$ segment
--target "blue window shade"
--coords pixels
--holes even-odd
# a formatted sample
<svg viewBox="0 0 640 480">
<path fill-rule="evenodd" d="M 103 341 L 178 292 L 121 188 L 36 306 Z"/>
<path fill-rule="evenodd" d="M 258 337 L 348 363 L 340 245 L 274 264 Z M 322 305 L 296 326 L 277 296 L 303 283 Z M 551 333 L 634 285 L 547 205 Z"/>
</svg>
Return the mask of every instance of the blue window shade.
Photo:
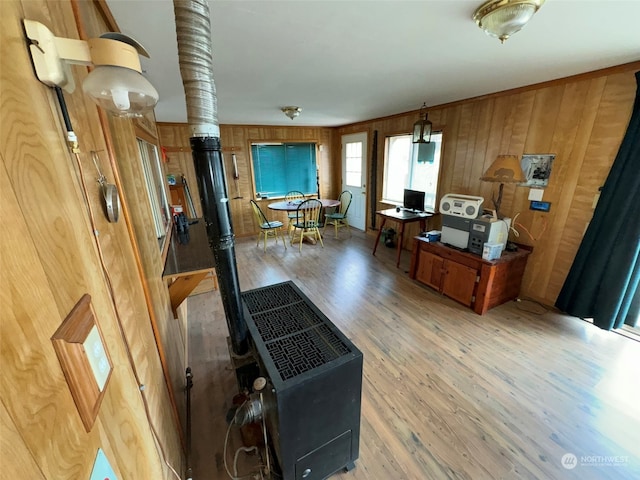
<svg viewBox="0 0 640 480">
<path fill-rule="evenodd" d="M 305 143 L 293 143 L 277 145 L 252 145 L 252 158 L 256 190 L 262 197 L 280 197 L 293 190 L 300 191 L 305 194 L 317 193 L 315 144 Z"/>
</svg>

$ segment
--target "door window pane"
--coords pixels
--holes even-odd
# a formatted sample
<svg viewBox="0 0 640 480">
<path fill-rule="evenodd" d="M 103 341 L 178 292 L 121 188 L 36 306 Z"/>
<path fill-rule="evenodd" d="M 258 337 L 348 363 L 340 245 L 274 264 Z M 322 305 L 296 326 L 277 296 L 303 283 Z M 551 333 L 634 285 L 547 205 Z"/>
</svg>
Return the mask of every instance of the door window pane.
<svg viewBox="0 0 640 480">
<path fill-rule="evenodd" d="M 362 155 L 362 142 L 353 142 L 351 143 L 346 143 L 346 147 L 345 182 L 347 186 L 356 187 L 362 187 L 362 166 L 363 162 Z"/>
</svg>

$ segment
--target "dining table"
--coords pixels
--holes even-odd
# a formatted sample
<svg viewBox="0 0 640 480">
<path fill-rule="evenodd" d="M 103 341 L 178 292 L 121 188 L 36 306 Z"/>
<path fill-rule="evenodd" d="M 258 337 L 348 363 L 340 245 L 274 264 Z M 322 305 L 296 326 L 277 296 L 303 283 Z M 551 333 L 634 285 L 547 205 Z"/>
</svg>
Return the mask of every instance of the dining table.
<svg viewBox="0 0 640 480">
<path fill-rule="evenodd" d="M 273 202 L 268 205 L 269 210 L 293 212 L 297 210 L 299 206 L 304 200 L 302 199 L 296 199 L 298 200 Z M 317 200 L 319 200 L 322 204 L 323 209 L 337 207 L 341 204 L 339 200 L 321 198 Z M 306 237 L 303 240 L 314 245 L 316 242 L 314 238 Z"/>
<path fill-rule="evenodd" d="M 300 200 L 274 202 L 269 204 L 268 207 L 270 210 L 283 211 L 296 211 L 298 207 L 304 200 L 298 199 Z M 336 207 L 340 205 L 340 201 L 332 199 L 324 199 L 319 199 L 322 204 L 323 208 L 329 208 Z"/>
</svg>

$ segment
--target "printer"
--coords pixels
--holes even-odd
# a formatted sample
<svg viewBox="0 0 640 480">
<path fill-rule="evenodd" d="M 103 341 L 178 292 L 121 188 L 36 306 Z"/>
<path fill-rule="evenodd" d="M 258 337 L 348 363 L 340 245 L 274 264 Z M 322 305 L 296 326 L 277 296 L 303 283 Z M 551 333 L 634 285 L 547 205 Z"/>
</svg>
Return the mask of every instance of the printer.
<svg viewBox="0 0 640 480">
<path fill-rule="evenodd" d="M 505 250 L 506 245 L 511 224 L 511 218 L 498 219 L 492 215 L 488 216 L 482 216 L 475 219 L 471 220 L 470 227 L 468 245 L 468 250 L 472 253 L 479 255 L 483 255 L 484 243 L 497 244 L 502 244 L 501 252 Z"/>
<path fill-rule="evenodd" d="M 511 218 L 499 219 L 492 215 L 482 216 L 482 206 L 484 199 L 480 197 L 457 194 L 447 194 L 440 200 L 440 211 L 442 218 L 442 225 L 441 242 L 460 249 L 466 249 L 472 253 L 482 256 L 485 243 L 494 244 L 502 244 L 502 251 L 506 245 L 511 224 Z"/>
</svg>

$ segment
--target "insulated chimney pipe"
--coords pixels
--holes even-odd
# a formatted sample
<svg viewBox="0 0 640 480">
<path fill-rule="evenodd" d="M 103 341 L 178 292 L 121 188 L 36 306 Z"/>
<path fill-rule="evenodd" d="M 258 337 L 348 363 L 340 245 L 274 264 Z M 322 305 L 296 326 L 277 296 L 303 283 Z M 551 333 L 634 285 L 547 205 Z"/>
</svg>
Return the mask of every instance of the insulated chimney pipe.
<svg viewBox="0 0 640 480">
<path fill-rule="evenodd" d="M 188 122 L 191 133 L 190 143 L 197 176 L 207 233 L 216 263 L 216 273 L 234 354 L 243 356 L 248 350 L 248 330 L 243 314 L 235 253 L 235 247 L 220 140 L 220 134 L 217 116 L 217 101 L 213 75 L 210 17 L 208 0 L 174 0 L 174 5 L 180 69 L 185 92 Z"/>
</svg>

